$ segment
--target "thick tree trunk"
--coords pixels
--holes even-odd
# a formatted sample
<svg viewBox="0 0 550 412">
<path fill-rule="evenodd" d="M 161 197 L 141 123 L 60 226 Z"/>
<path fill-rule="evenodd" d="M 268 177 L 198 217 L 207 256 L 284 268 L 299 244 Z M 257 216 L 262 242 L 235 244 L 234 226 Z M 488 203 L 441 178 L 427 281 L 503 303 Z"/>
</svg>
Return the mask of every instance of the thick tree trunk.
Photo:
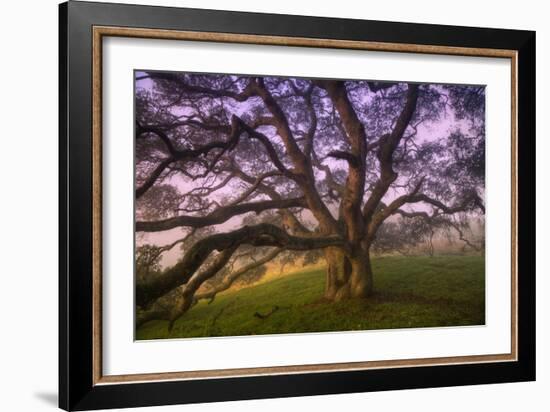
<svg viewBox="0 0 550 412">
<path fill-rule="evenodd" d="M 332 301 L 339 301 L 351 298 L 364 298 L 372 294 L 373 288 L 373 277 L 369 253 L 368 251 L 363 251 L 350 258 L 346 256 L 342 250 L 338 248 L 327 248 L 325 251 L 325 257 L 327 265 L 325 292 L 325 298 Z"/>
<path fill-rule="evenodd" d="M 327 264 L 325 288 L 325 298 L 329 300 L 336 300 L 336 296 L 338 292 L 349 280 L 351 272 L 351 265 L 348 259 L 340 248 L 331 247 L 325 249 L 325 259 Z"/>
<path fill-rule="evenodd" d="M 349 282 L 350 288 L 350 297 L 367 297 L 371 295 L 373 291 L 373 274 L 370 259 L 370 255 L 368 251 L 365 251 L 352 259 L 351 260 L 352 271 Z"/>
</svg>

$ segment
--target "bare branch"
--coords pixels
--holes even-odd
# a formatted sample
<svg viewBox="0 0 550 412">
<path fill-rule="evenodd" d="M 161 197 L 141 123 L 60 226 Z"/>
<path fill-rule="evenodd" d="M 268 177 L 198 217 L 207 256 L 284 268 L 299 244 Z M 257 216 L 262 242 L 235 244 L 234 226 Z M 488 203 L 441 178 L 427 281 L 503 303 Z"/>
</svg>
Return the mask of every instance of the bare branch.
<svg viewBox="0 0 550 412">
<path fill-rule="evenodd" d="M 175 247 L 177 245 L 185 242 L 190 238 L 196 233 L 196 229 L 194 227 L 190 232 L 183 237 L 171 243 L 164 246 L 158 248 L 154 256 L 157 257 L 164 253 L 165 252 L 169 251 Z"/>
<path fill-rule="evenodd" d="M 312 165 L 310 159 L 300 149 L 295 139 L 288 123 L 288 119 L 279 105 L 266 86 L 262 78 L 258 78 L 256 82 L 256 92 L 273 116 L 275 127 L 285 146 L 287 152 L 293 164 L 293 174 L 292 178 L 299 186 L 302 190 L 306 199 L 309 208 L 319 222 L 322 229 L 326 232 L 337 232 L 338 228 L 337 223 L 324 203 L 316 189 Z"/>
<path fill-rule="evenodd" d="M 263 257 L 239 269 L 225 277 L 221 283 L 216 287 L 204 292 L 199 294 L 195 294 L 194 297 L 197 300 L 206 299 L 210 299 L 210 303 L 214 300 L 217 294 L 222 292 L 230 288 L 236 280 L 246 273 L 263 265 L 267 263 L 272 260 L 280 254 L 284 249 L 278 248 L 268 253 Z"/>
<path fill-rule="evenodd" d="M 193 295 L 204 282 L 214 276 L 226 265 L 238 246 L 233 246 L 224 250 L 216 256 L 209 266 L 202 270 L 191 278 L 182 291 L 170 313 L 169 322 L 169 330 L 171 330 L 174 322 L 184 313 L 190 308 L 193 303 Z"/>
<path fill-rule="evenodd" d="M 390 216 L 398 211 L 400 207 L 407 203 L 414 202 L 415 197 L 423 184 L 424 178 L 421 178 L 410 193 L 399 197 L 392 201 L 388 206 L 384 207 L 376 213 L 372 219 L 369 223 L 367 233 L 367 241 L 372 241 L 374 238 L 378 229 L 383 222 Z"/>
<path fill-rule="evenodd" d="M 301 237 L 290 235 L 280 228 L 270 224 L 265 223 L 252 226 L 246 226 L 231 232 L 214 234 L 198 241 L 186 252 L 182 260 L 162 275 L 145 281 L 136 285 L 136 301 L 139 306 L 144 307 L 175 288 L 188 282 L 197 270 L 214 250 L 226 250 L 244 244 L 255 246 L 273 246 L 290 250 L 310 250 L 336 246 L 345 247 L 343 240 L 339 236 L 316 237 Z"/>
<path fill-rule="evenodd" d="M 394 128 L 390 134 L 382 136 L 378 142 L 378 146 L 377 156 L 380 163 L 380 176 L 375 185 L 363 209 L 363 215 L 368 225 L 378 205 L 390 186 L 395 180 L 397 176 L 393 169 L 392 158 L 395 150 L 415 112 L 418 98 L 418 85 L 413 84 L 409 84 L 405 104 L 401 112 L 396 121 Z"/>
<path fill-rule="evenodd" d="M 204 282 L 218 273 L 228 261 L 228 256 L 234 252 L 228 251 L 223 254 L 218 255 L 217 260 L 206 270 L 196 277 L 196 281 L 185 286 L 184 290 L 178 298 L 176 304 L 171 307 L 166 307 L 156 303 L 149 309 L 138 314 L 137 325 L 138 327 L 147 322 L 153 320 L 166 320 L 170 321 L 169 329 L 176 320 L 200 300 L 209 299 L 209 303 L 213 302 L 217 294 L 229 289 L 239 278 L 248 272 L 265 264 L 277 257 L 284 249 L 278 248 L 268 253 L 263 258 L 246 265 L 225 277 L 221 283 L 215 287 L 202 293 L 196 293 Z"/>
<path fill-rule="evenodd" d="M 472 192 L 469 196 L 467 196 L 460 202 L 453 206 L 449 206 L 436 199 L 430 197 L 425 194 L 418 194 L 411 196 L 407 203 L 413 203 L 422 202 L 430 204 L 441 210 L 445 214 L 453 214 L 459 212 L 465 211 L 472 208 L 472 206 L 480 207 L 481 201 L 478 195 Z M 484 210 L 484 207 L 481 209 Z"/>
<path fill-rule="evenodd" d="M 458 224 L 450 220 L 449 219 L 446 223 L 450 226 L 456 230 L 459 235 L 459 239 L 475 251 L 478 252 L 483 249 L 473 243 L 465 236 L 463 231 Z"/>
<path fill-rule="evenodd" d="M 162 220 L 154 221 L 140 221 L 136 222 L 136 232 L 155 232 L 164 231 L 183 226 L 196 228 L 220 224 L 235 216 L 251 212 L 259 213 L 266 210 L 273 209 L 283 209 L 295 207 L 307 207 L 303 198 L 290 198 L 292 199 L 269 200 L 224 206 L 217 209 L 205 216 L 178 216 Z"/>
<path fill-rule="evenodd" d="M 154 184 L 167 167 L 174 162 L 175 162 L 175 158 L 171 156 L 161 161 L 149 176 L 145 180 L 136 190 L 135 195 L 136 199 L 138 199 L 146 193 Z"/>
<path fill-rule="evenodd" d="M 228 90 L 220 90 L 187 84 L 182 78 L 173 73 L 149 72 L 148 77 L 152 79 L 167 80 L 176 83 L 181 90 L 189 93 L 204 94 L 213 97 L 228 97 L 240 102 L 244 102 L 255 95 L 254 87 L 253 89 L 251 81 L 242 93 L 238 93 Z"/>
<path fill-rule="evenodd" d="M 236 200 L 231 201 L 229 205 L 234 205 L 240 203 L 245 200 L 257 190 L 265 179 L 275 176 L 279 176 L 282 174 L 277 172 L 267 172 L 257 177 L 256 179 L 248 189 L 235 199 Z"/>
<path fill-rule="evenodd" d="M 271 161 L 279 171 L 290 178 L 294 179 L 293 173 L 287 169 L 280 159 L 278 154 L 274 147 L 267 136 L 260 132 L 247 125 L 243 121 L 239 119 L 241 127 L 244 129 L 251 138 L 254 138 L 260 141 L 266 150 L 269 157 Z"/>
<path fill-rule="evenodd" d="M 235 115 L 232 120 L 230 135 L 227 141 L 213 141 L 200 147 L 192 149 L 178 150 L 173 147 L 171 143 L 167 145 L 170 149 L 171 155 L 160 163 L 154 171 L 136 191 L 136 198 L 140 197 L 151 187 L 166 168 L 171 164 L 177 161 L 193 159 L 203 155 L 207 155 L 211 151 L 215 149 L 221 149 L 222 153 L 226 151 L 231 150 L 237 145 L 242 131 L 239 120 Z M 166 142 L 170 142 L 170 139 L 162 132 L 158 132 L 166 137 L 161 140 Z M 217 154 L 219 159 L 221 154 Z"/>
</svg>

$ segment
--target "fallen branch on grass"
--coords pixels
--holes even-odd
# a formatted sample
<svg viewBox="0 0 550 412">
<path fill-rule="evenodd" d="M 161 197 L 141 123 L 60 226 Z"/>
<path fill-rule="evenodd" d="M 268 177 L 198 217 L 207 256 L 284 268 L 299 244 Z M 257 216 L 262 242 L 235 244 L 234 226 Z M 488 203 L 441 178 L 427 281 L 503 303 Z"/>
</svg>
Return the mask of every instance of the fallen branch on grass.
<svg viewBox="0 0 550 412">
<path fill-rule="evenodd" d="M 274 306 L 270 311 L 265 314 L 260 314 L 262 313 L 256 312 L 254 313 L 254 317 L 256 317 L 260 319 L 266 319 L 278 310 L 279 310 L 279 306 Z"/>
</svg>

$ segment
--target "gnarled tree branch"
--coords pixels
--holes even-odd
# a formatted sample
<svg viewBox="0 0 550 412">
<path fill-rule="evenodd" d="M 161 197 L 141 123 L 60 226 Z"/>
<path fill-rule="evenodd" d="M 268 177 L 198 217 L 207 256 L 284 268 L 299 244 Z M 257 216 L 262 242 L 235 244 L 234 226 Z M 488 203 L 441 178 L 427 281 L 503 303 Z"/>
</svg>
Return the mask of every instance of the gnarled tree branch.
<svg viewBox="0 0 550 412">
<path fill-rule="evenodd" d="M 363 208 L 363 215 L 368 225 L 377 207 L 390 186 L 398 176 L 393 169 L 393 154 L 415 112 L 418 98 L 418 85 L 414 84 L 409 84 L 405 104 L 399 116 L 391 133 L 380 138 L 378 145 L 377 155 L 380 165 L 380 176 Z"/>
<path fill-rule="evenodd" d="M 266 210 L 275 209 L 283 209 L 295 207 L 307 207 L 303 198 L 290 198 L 292 199 L 269 200 L 223 206 L 213 211 L 205 216 L 178 216 L 162 220 L 154 221 L 140 221 L 136 222 L 136 231 L 141 232 L 155 232 L 164 231 L 183 226 L 197 228 L 224 223 L 232 217 L 252 212 L 259 213 Z"/>
<path fill-rule="evenodd" d="M 244 244 L 255 246 L 271 246 L 293 250 L 310 250 L 335 246 L 346 247 L 343 241 L 339 236 L 316 237 L 302 237 L 290 235 L 280 228 L 271 224 L 264 223 L 252 226 L 246 226 L 231 232 L 214 234 L 198 241 L 187 251 L 181 261 L 161 275 L 145 281 L 136 285 L 136 301 L 138 306 L 145 307 L 159 297 L 164 295 L 175 288 L 188 282 L 197 270 L 214 250 L 222 251 Z"/>
<path fill-rule="evenodd" d="M 209 299 L 209 304 L 214 300 L 217 294 L 229 289 L 233 285 L 235 281 L 248 272 L 261 266 L 269 262 L 278 256 L 285 249 L 278 248 L 271 251 L 261 258 L 246 265 L 233 272 L 224 278 L 220 284 L 213 288 L 202 293 L 194 294 L 194 300 Z"/>
</svg>

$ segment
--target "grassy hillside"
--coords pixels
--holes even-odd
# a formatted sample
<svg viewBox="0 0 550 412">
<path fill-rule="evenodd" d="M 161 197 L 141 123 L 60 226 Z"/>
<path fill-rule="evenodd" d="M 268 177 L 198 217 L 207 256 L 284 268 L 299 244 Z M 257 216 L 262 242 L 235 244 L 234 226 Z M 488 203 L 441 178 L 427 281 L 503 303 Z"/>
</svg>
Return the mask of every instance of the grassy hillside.
<svg viewBox="0 0 550 412">
<path fill-rule="evenodd" d="M 251 335 L 285 333 L 427 327 L 485 324 L 485 295 L 484 258 L 479 256 L 437 256 L 435 257 L 382 257 L 373 260 L 376 293 L 370 299 L 331 303 L 325 302 L 321 299 L 324 287 L 324 269 L 306 270 L 236 291 L 228 291 L 219 295 L 213 303 L 200 302 L 176 322 L 170 335 L 167 329 L 167 322 L 151 321 L 137 330 L 137 339 Z M 263 319 L 254 314 L 266 315 L 273 311 L 271 315 Z"/>
</svg>

